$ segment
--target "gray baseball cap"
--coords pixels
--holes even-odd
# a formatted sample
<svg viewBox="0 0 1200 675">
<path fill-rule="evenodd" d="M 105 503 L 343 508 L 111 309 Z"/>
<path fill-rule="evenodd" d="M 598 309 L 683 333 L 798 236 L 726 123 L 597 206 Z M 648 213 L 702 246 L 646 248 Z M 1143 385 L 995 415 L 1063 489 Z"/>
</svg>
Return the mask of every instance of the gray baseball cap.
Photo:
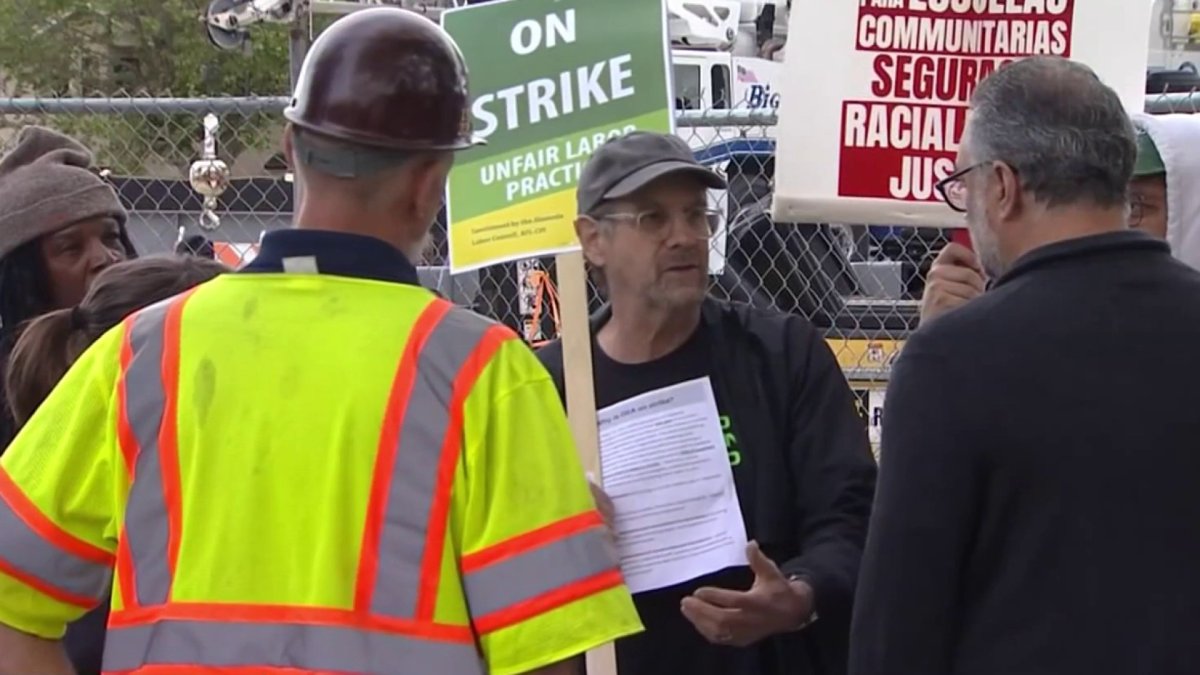
<svg viewBox="0 0 1200 675">
<path fill-rule="evenodd" d="M 580 214 L 589 213 L 604 201 L 626 197 L 655 180 L 669 174 L 682 173 L 693 175 L 705 186 L 712 189 L 725 189 L 727 185 L 724 179 L 698 162 L 686 142 L 674 135 L 637 131 L 609 140 L 596 150 L 581 171 L 577 189 L 577 207 Z"/>
</svg>

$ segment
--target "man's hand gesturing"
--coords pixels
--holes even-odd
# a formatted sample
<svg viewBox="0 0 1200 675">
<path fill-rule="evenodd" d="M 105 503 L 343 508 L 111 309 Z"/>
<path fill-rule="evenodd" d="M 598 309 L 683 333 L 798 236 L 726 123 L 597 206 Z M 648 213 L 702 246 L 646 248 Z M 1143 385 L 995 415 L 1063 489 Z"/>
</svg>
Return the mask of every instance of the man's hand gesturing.
<svg viewBox="0 0 1200 675">
<path fill-rule="evenodd" d="M 681 609 L 684 615 L 706 639 L 715 644 L 742 647 L 754 644 L 770 636 L 800 628 L 812 616 L 814 607 L 813 590 L 806 582 L 788 580 L 776 565 L 763 554 L 756 543 L 751 543 L 747 549 L 749 564 L 756 578 L 750 590 L 742 592 L 707 587 L 698 589 L 693 595 L 683 599 Z"/>
</svg>

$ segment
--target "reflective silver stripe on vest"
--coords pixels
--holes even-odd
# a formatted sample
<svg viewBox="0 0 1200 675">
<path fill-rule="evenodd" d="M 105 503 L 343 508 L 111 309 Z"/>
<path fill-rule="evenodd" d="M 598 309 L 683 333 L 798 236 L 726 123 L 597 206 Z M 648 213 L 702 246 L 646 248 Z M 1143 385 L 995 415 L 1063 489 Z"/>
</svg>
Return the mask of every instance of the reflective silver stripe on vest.
<svg viewBox="0 0 1200 675">
<path fill-rule="evenodd" d="M 464 582 L 471 615 L 480 618 L 608 571 L 616 569 L 617 565 L 602 526 L 595 526 L 584 531 L 505 559 L 464 575 Z"/>
<path fill-rule="evenodd" d="M 85 599 L 94 605 L 107 597 L 109 583 L 111 579 L 111 570 L 109 566 L 81 558 L 63 550 L 44 539 L 29 527 L 9 506 L 5 501 L 0 500 L 0 539 L 5 543 L 0 553 L 0 559 L 17 570 L 65 594 L 75 596 L 76 604 L 81 604 Z"/>
<path fill-rule="evenodd" d="M 372 613 L 404 619 L 415 618 L 418 593 L 421 586 L 421 569 L 434 498 L 443 441 L 449 426 L 453 383 L 461 368 L 465 365 L 486 332 L 495 324 L 472 312 L 455 307 L 448 312 L 432 331 L 419 355 L 415 379 L 398 435 L 396 460 L 390 485 L 379 549 L 379 564 L 371 605 Z"/>
<path fill-rule="evenodd" d="M 135 314 L 130 334 L 133 356 L 123 376 L 126 401 L 126 416 L 139 448 L 136 460 L 134 481 L 128 499 L 123 536 L 127 539 L 134 564 L 135 595 L 141 605 L 161 604 L 167 602 L 171 584 L 168 556 L 169 525 L 159 451 L 159 433 L 163 420 L 167 394 L 162 374 L 164 349 L 164 329 L 170 301 L 165 301 Z"/>
<path fill-rule="evenodd" d="M 298 624 L 177 621 L 168 620 L 145 626 L 108 628 L 102 669 L 107 672 L 129 671 L 151 665 L 171 665 L 201 667 L 293 668 L 307 671 L 357 673 L 413 673 L 445 675 L 472 675 L 485 673 L 485 669 L 473 643 L 442 642 L 353 628 Z"/>
</svg>

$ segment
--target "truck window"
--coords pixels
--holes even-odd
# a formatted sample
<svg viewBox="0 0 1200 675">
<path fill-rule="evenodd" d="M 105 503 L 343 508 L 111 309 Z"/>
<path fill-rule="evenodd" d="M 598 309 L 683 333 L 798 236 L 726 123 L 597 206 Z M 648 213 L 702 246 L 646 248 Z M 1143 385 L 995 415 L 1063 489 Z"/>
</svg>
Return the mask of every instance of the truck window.
<svg viewBox="0 0 1200 675">
<path fill-rule="evenodd" d="M 703 95 L 701 81 L 701 69 L 699 65 L 675 64 L 673 70 L 675 109 L 696 110 L 703 108 Z"/>
<path fill-rule="evenodd" d="M 731 103 L 730 86 L 730 67 L 720 64 L 714 64 L 711 69 L 712 90 L 713 104 L 713 109 L 725 109 L 729 107 Z"/>
</svg>

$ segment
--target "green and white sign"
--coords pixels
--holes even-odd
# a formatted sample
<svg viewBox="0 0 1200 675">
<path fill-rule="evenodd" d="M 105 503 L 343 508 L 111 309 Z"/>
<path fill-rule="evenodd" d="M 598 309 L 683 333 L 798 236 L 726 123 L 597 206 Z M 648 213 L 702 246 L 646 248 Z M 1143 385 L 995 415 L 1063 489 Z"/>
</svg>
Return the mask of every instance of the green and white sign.
<svg viewBox="0 0 1200 675">
<path fill-rule="evenodd" d="M 664 9 L 661 0 L 505 0 L 446 11 L 441 22 L 459 45 L 469 67 L 473 122 L 476 132 L 486 137 L 488 144 L 461 153 L 451 174 L 448 206 L 450 263 L 454 272 L 479 268 L 496 263 L 578 249 L 574 233 L 575 189 L 580 171 L 593 150 L 608 139 L 635 130 L 672 132 L 673 120 L 669 90 L 669 58 Z"/>
</svg>

